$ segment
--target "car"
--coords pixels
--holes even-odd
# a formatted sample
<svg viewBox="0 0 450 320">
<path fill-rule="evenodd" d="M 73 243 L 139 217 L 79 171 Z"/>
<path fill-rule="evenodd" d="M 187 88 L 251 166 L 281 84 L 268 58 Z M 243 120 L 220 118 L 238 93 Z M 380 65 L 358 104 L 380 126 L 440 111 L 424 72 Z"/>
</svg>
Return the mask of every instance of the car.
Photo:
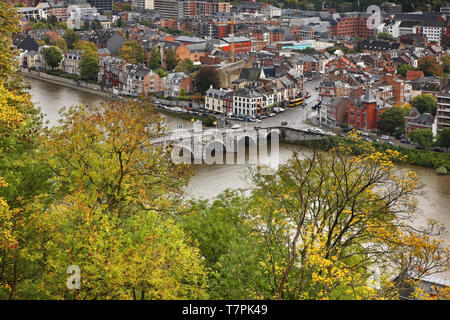
<svg viewBox="0 0 450 320">
<path fill-rule="evenodd" d="M 278 108 L 279 112 L 284 112 L 285 110 L 286 109 L 280 107 Z"/>
<path fill-rule="evenodd" d="M 274 113 L 271 113 L 270 112 L 269 117 L 273 117 L 277 114 Z"/>
<path fill-rule="evenodd" d="M 386 144 L 390 145 L 394 145 L 394 143 L 390 141 L 387 141 Z"/>
<path fill-rule="evenodd" d="M 403 138 L 399 140 L 401 141 L 400 142 L 405 144 L 409 144 L 411 142 L 407 139 Z"/>
<path fill-rule="evenodd" d="M 374 139 L 371 141 L 375 142 L 380 143 L 380 140 L 378 139 Z"/>
<path fill-rule="evenodd" d="M 193 109 L 191 107 L 187 107 L 186 109 L 187 111 L 191 111 Z"/>
<path fill-rule="evenodd" d="M 288 124 L 287 121 L 283 121 L 282 120 L 281 125 L 287 125 Z"/>
<path fill-rule="evenodd" d="M 443 152 L 443 150 L 437 147 L 436 147 L 432 149 L 434 150 L 432 151 L 437 152 Z"/>
<path fill-rule="evenodd" d="M 316 128 L 315 131 L 315 133 L 321 134 L 325 134 L 325 133 L 322 129 Z"/>
<path fill-rule="evenodd" d="M 238 129 L 242 127 L 238 124 L 235 124 L 230 127 L 233 129 Z"/>
<path fill-rule="evenodd" d="M 425 147 L 421 145 L 418 145 L 414 147 L 417 149 L 420 150 L 425 150 L 426 148 Z"/>
<path fill-rule="evenodd" d="M 363 140 L 368 142 L 372 141 L 368 138 L 366 137 L 361 140 Z"/>
<path fill-rule="evenodd" d="M 369 133 L 365 132 L 361 132 L 361 136 L 368 137 L 369 137 Z"/>
<path fill-rule="evenodd" d="M 305 98 L 306 99 L 307 99 L 311 97 L 311 95 L 309 91 L 307 93 L 306 91 Z"/>
<path fill-rule="evenodd" d="M 383 135 L 382 134 L 381 139 L 385 140 L 389 140 L 390 138 L 390 137 L 386 135 Z"/>
<path fill-rule="evenodd" d="M 259 123 L 263 122 L 259 119 L 254 120 L 257 122 L 255 123 Z"/>
</svg>

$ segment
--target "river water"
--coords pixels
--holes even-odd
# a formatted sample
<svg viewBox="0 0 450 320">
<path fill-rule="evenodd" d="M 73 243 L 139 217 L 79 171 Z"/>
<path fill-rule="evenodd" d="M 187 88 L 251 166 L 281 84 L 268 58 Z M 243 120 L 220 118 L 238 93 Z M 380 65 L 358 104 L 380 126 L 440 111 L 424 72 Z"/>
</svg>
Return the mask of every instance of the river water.
<svg viewBox="0 0 450 320">
<path fill-rule="evenodd" d="M 414 166 L 406 167 L 417 172 L 419 179 L 419 193 L 417 197 L 418 205 L 416 225 L 424 225 L 429 217 L 440 222 L 447 229 L 441 236 L 450 246 L 450 176 L 437 176 L 435 170 Z M 211 199 L 227 189 L 249 188 L 249 171 L 247 165 L 196 165 L 194 168 L 196 173 L 186 191 L 188 197 L 194 198 Z M 99 96 L 37 80 L 25 79 L 32 86 L 29 91 L 32 96 L 32 101 L 41 108 L 50 126 L 56 125 L 59 118 L 58 111 L 61 107 L 83 104 L 95 104 L 101 102 L 104 98 Z M 292 150 L 302 151 L 301 147 L 285 144 L 280 144 L 279 154 L 281 163 L 287 161 L 292 154 Z M 169 128 L 173 129 L 181 127 L 190 128 L 192 124 L 188 121 L 170 116 L 163 115 L 166 119 Z M 439 276 L 450 280 L 450 271 Z"/>
</svg>

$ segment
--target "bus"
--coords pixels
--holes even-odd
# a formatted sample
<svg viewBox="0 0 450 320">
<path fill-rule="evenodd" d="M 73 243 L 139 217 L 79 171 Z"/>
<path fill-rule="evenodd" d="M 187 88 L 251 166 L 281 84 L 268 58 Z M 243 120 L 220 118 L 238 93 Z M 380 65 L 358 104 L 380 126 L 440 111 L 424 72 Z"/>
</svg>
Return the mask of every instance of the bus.
<svg viewBox="0 0 450 320">
<path fill-rule="evenodd" d="M 294 107 L 298 106 L 303 105 L 304 101 L 304 98 L 302 97 L 298 98 L 292 99 L 289 101 L 289 107 Z"/>
</svg>

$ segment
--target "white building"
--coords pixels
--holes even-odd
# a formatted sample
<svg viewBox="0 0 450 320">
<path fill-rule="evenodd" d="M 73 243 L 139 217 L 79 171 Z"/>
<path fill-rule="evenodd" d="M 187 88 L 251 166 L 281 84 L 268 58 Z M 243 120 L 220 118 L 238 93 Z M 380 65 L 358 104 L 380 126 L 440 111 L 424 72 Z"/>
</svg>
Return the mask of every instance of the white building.
<svg viewBox="0 0 450 320">
<path fill-rule="evenodd" d="M 281 15 L 281 9 L 277 7 L 270 5 L 266 5 L 261 8 L 261 14 L 267 15 L 271 17 L 280 17 Z"/>
<path fill-rule="evenodd" d="M 221 113 L 225 112 L 226 108 L 225 105 L 225 101 L 224 99 L 227 94 L 233 90 L 219 88 L 221 89 L 215 89 L 211 86 L 205 93 L 205 108 L 212 111 Z"/>
<path fill-rule="evenodd" d="M 418 33 L 420 33 L 426 36 L 429 42 L 435 41 L 439 46 L 441 41 L 441 40 L 446 31 L 446 22 L 439 20 L 435 20 L 431 21 L 425 21 L 418 25 Z"/>
<path fill-rule="evenodd" d="M 397 39 L 400 35 L 400 27 L 401 21 L 393 21 L 395 22 L 387 23 L 381 23 L 378 28 L 378 33 L 384 32 L 387 33 L 391 34 L 394 39 Z"/>
<path fill-rule="evenodd" d="M 264 106 L 263 96 L 255 90 L 247 88 L 242 88 L 234 92 L 233 99 L 233 110 L 235 114 L 242 115 L 246 115 L 255 116 Z"/>
<path fill-rule="evenodd" d="M 132 0 L 132 7 L 133 9 L 150 10 L 154 10 L 154 0 Z"/>
</svg>

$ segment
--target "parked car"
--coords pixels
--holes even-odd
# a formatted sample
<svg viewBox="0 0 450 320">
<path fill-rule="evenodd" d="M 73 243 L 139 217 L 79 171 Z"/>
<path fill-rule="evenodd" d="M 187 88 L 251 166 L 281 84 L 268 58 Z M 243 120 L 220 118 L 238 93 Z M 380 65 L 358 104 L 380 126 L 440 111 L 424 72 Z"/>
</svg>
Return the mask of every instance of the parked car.
<svg viewBox="0 0 450 320">
<path fill-rule="evenodd" d="M 389 140 L 390 138 L 390 137 L 386 135 L 383 135 L 382 134 L 381 139 L 385 140 Z"/>
<path fill-rule="evenodd" d="M 372 141 L 368 138 L 366 137 L 361 140 L 363 140 L 368 142 Z"/>
<path fill-rule="evenodd" d="M 375 142 L 380 143 L 380 140 L 378 139 L 374 139 L 371 141 Z"/>
<path fill-rule="evenodd" d="M 311 95 L 309 91 L 307 91 L 305 95 L 305 99 L 307 99 L 311 97 Z"/>
<path fill-rule="evenodd" d="M 369 137 L 369 133 L 365 132 L 362 132 L 361 135 L 365 137 Z"/>
<path fill-rule="evenodd" d="M 425 147 L 421 145 L 417 145 L 415 148 L 419 150 L 425 150 L 426 148 Z"/>
<path fill-rule="evenodd" d="M 238 124 L 234 124 L 234 126 L 233 124 L 231 128 L 234 129 L 238 129 L 242 127 Z"/>
<path fill-rule="evenodd" d="M 269 117 L 273 117 L 277 114 L 274 113 L 271 113 L 270 112 Z"/>
<path fill-rule="evenodd" d="M 254 120 L 257 122 L 255 123 L 259 123 L 263 122 L 259 119 Z"/>
<path fill-rule="evenodd" d="M 411 142 L 407 139 L 403 138 L 399 141 L 402 143 L 408 144 Z"/>
<path fill-rule="evenodd" d="M 391 141 L 387 141 L 386 144 L 393 145 L 395 144 Z"/>
<path fill-rule="evenodd" d="M 437 152 L 443 152 L 443 150 L 438 147 L 436 147 L 432 149 L 434 150 L 432 151 Z"/>
<path fill-rule="evenodd" d="M 281 125 L 287 125 L 288 124 L 287 121 L 283 121 L 282 120 Z"/>
<path fill-rule="evenodd" d="M 193 109 L 191 107 L 187 107 L 186 110 L 191 111 Z"/>
</svg>

